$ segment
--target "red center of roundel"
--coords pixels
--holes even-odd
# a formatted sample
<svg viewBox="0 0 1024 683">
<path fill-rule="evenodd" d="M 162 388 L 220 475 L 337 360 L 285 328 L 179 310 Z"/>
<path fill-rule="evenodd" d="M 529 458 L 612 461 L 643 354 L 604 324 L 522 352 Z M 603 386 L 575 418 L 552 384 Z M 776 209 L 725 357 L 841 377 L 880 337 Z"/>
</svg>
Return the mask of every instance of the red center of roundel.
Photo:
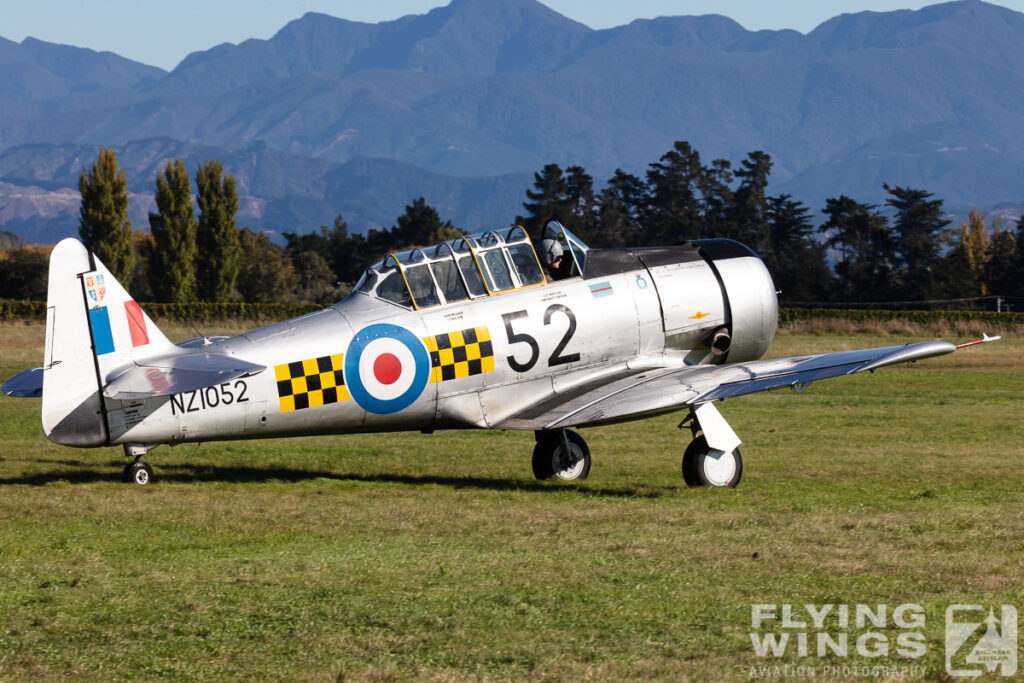
<svg viewBox="0 0 1024 683">
<path fill-rule="evenodd" d="M 373 369 L 375 379 L 382 384 L 389 385 L 397 381 L 401 374 L 401 364 L 398 358 L 394 355 L 390 353 L 383 353 L 374 360 Z"/>
</svg>

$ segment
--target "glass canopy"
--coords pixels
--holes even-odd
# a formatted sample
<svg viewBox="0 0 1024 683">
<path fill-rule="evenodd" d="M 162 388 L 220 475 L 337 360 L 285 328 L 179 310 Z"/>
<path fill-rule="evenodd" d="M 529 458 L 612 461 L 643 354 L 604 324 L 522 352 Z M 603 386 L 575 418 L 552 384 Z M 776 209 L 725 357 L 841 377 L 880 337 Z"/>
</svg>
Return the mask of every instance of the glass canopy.
<svg viewBox="0 0 1024 683">
<path fill-rule="evenodd" d="M 367 269 L 353 291 L 389 301 L 402 306 L 420 309 L 542 285 L 547 281 L 529 237 L 523 228 L 517 226 L 505 231 L 486 231 L 464 236 L 432 246 L 393 253 Z"/>
</svg>

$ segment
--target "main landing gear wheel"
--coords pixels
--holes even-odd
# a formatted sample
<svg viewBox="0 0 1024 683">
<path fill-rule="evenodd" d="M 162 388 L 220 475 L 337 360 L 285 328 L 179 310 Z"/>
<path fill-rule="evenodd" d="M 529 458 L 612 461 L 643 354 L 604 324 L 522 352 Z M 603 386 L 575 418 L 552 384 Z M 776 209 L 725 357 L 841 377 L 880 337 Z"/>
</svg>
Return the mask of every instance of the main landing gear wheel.
<svg viewBox="0 0 1024 683">
<path fill-rule="evenodd" d="M 127 483 L 133 483 L 141 485 L 150 484 L 153 480 L 153 472 L 150 466 L 146 462 L 139 460 L 131 463 L 124 468 L 123 475 L 123 481 Z"/>
<path fill-rule="evenodd" d="M 537 443 L 532 454 L 532 467 L 536 478 L 541 480 L 553 477 L 568 481 L 586 479 L 589 474 L 591 463 L 591 456 L 585 440 L 576 432 L 567 430 L 561 430 L 552 432 L 538 432 Z"/>
<path fill-rule="evenodd" d="M 691 441 L 682 458 L 682 472 L 686 484 L 691 487 L 709 486 L 734 488 L 738 485 L 742 474 L 742 458 L 738 448 L 726 454 L 716 450 L 713 455 L 703 434 Z"/>
</svg>

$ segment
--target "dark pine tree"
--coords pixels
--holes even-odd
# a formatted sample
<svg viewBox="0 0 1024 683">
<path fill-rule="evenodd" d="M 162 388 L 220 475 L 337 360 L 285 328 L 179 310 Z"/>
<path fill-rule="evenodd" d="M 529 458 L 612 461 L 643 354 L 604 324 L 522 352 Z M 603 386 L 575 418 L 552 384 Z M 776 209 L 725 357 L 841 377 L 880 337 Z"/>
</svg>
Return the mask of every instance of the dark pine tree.
<svg viewBox="0 0 1024 683">
<path fill-rule="evenodd" d="M 592 177 L 580 166 L 569 166 L 564 173 L 558 164 L 546 164 L 540 173 L 534 173 L 534 190 L 526 190 L 527 197 L 530 201 L 522 204 L 529 215 L 516 217 L 515 222 L 524 227 L 536 240 L 542 237 L 544 228 L 550 220 L 558 221 L 585 241 L 595 238 L 596 207 Z"/>
<path fill-rule="evenodd" d="M 1000 230 L 994 234 L 988 247 L 988 258 L 983 268 L 982 276 L 989 294 L 1006 297 L 1013 296 L 1021 274 L 1017 269 L 1016 259 L 1017 253 L 1017 237 L 1009 230 Z"/>
<path fill-rule="evenodd" d="M 552 219 L 566 224 L 572 218 L 572 208 L 568 198 L 568 183 L 559 164 L 546 164 L 540 172 L 534 174 L 534 190 L 526 190 L 527 199 L 531 200 L 522 204 L 528 215 L 516 217 L 516 223 L 523 226 L 535 240 L 540 239 L 545 225 Z"/>
<path fill-rule="evenodd" d="M 771 157 L 763 151 L 755 151 L 748 154 L 734 174 L 741 181 L 734 192 L 729 214 L 729 223 L 732 233 L 721 235 L 742 242 L 763 256 L 770 247 L 769 231 L 767 218 L 768 204 L 766 194 L 768 179 L 772 165 Z"/>
<path fill-rule="evenodd" d="M 425 203 L 425 198 L 421 197 L 406 206 L 404 214 L 398 217 L 396 226 L 391 227 L 389 238 L 391 250 L 427 246 L 456 238 L 462 234 L 448 221 L 442 222 L 436 209 Z"/>
<path fill-rule="evenodd" d="M 285 255 L 283 248 L 271 242 L 264 233 L 257 233 L 248 228 L 242 228 L 239 233 L 241 253 L 241 267 L 236 283 L 237 288 L 245 301 L 254 303 L 287 302 L 294 300 L 293 290 L 299 284 L 299 280 L 290 261 Z"/>
<path fill-rule="evenodd" d="M 698 185 L 701 195 L 701 202 L 703 217 L 702 237 L 719 237 L 734 238 L 737 232 L 734 226 L 732 212 L 734 193 L 730 186 L 734 180 L 730 161 L 723 159 L 716 159 L 708 166 L 703 168 Z"/>
<path fill-rule="evenodd" d="M 885 202 L 896 211 L 893 227 L 899 264 L 897 276 L 901 286 L 901 297 L 906 300 L 924 300 L 936 298 L 939 294 L 940 238 L 942 232 L 951 222 L 943 217 L 943 200 L 933 198 L 932 194 L 920 189 L 892 187 L 885 183 L 884 188 L 891 196 Z"/>
<path fill-rule="evenodd" d="M 877 206 L 858 202 L 842 194 L 839 198 L 827 198 L 824 212 L 829 219 L 819 228 L 826 236 L 826 245 L 836 251 L 837 298 L 842 302 L 890 301 L 895 291 L 893 279 L 897 260 L 896 243 L 886 217 L 876 211 Z"/>
<path fill-rule="evenodd" d="M 293 260 L 305 252 L 313 252 L 319 254 L 333 273 L 337 282 L 349 284 L 354 284 L 368 264 L 374 261 L 377 254 L 372 252 L 365 236 L 360 234 L 349 235 L 347 223 L 340 214 L 334 218 L 333 227 L 321 225 L 318 231 L 305 234 L 285 233 L 287 255 Z"/>
<path fill-rule="evenodd" d="M 645 244 L 677 244 L 702 236 L 704 225 L 700 190 L 704 173 L 699 154 L 687 141 L 676 141 L 672 149 L 663 155 L 658 162 L 651 164 L 647 172 L 647 191 L 641 217 Z"/>
<path fill-rule="evenodd" d="M 1015 240 L 1015 253 L 1013 271 L 1015 274 L 1012 285 L 1008 294 L 1014 297 L 1014 310 L 1019 311 L 1024 310 L 1024 215 L 1021 215 L 1018 219 L 1016 227 Z"/>
<path fill-rule="evenodd" d="M 768 197 L 766 217 L 771 244 L 764 258 L 783 302 L 801 303 L 830 301 L 833 291 L 833 276 L 827 264 L 824 246 L 815 240 L 812 235 L 814 228 L 809 209 L 803 203 L 793 200 L 790 194 Z"/>
<path fill-rule="evenodd" d="M 594 237 L 596 218 L 596 205 L 593 187 L 593 178 L 580 166 L 571 166 L 566 169 L 565 181 L 566 187 L 565 202 L 569 210 L 561 223 L 585 242 L 591 241 Z"/>
<path fill-rule="evenodd" d="M 613 176 L 599 195 L 595 228 L 589 236 L 589 246 L 608 248 L 631 246 L 642 246 L 640 219 L 646 188 L 639 178 L 617 168 Z"/>
</svg>

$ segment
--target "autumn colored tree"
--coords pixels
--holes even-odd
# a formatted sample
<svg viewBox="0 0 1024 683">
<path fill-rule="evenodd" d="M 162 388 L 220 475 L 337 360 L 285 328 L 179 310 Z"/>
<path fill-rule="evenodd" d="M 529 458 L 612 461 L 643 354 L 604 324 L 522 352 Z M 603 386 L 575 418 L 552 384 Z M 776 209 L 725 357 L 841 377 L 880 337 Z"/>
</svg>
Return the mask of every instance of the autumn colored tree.
<svg viewBox="0 0 1024 683">
<path fill-rule="evenodd" d="M 974 208 L 969 211 L 968 220 L 961 223 L 959 241 L 945 258 L 943 290 L 948 296 L 968 298 L 984 296 L 988 292 L 982 277 L 988 250 L 988 240 L 985 216 Z"/>
</svg>

